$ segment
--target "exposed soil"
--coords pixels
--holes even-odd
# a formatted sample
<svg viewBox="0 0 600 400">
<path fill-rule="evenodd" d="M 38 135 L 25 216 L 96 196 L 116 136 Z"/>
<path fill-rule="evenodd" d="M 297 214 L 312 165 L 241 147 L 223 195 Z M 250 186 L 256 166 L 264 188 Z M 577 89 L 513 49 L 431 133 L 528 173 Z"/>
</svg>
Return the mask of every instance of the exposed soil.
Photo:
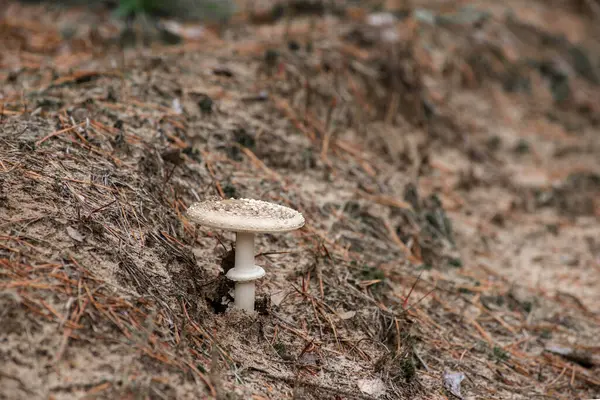
<svg viewBox="0 0 600 400">
<path fill-rule="evenodd" d="M 377 20 L 368 1 L 360 9 L 343 4 L 302 8 L 297 1 L 284 19 L 241 12 L 229 25 L 194 31 L 178 45 L 163 45 L 158 34 L 134 37 L 136 46 L 125 48 L 121 25 L 105 12 L 8 3 L 0 13 L 0 374 L 0 399 L 136 398 L 303 399 L 534 399 L 588 399 L 600 397 L 600 26 L 597 1 L 413 1 L 411 7 L 390 0 L 381 10 L 395 12 Z M 268 273 L 258 284 L 257 313 L 249 314 L 232 309 L 232 284 L 223 275 L 233 264 L 234 234 L 192 224 L 184 212 L 195 201 L 230 197 L 262 199 L 293 208 L 303 213 L 307 225 L 295 232 L 257 235 L 257 261 Z M 451 373 L 464 373 L 459 393 L 447 383 Z"/>
</svg>

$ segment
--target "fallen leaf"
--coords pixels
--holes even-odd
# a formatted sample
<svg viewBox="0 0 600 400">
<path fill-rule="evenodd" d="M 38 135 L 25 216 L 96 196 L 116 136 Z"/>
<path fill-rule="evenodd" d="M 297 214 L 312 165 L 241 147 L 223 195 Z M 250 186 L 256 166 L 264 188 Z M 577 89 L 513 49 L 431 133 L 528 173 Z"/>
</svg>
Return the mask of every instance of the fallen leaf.
<svg viewBox="0 0 600 400">
<path fill-rule="evenodd" d="M 377 398 L 384 394 L 385 394 L 386 388 L 385 384 L 379 377 L 374 379 L 363 379 L 358 381 L 357 384 L 360 391 L 366 394 L 373 396 Z"/>
<path fill-rule="evenodd" d="M 445 388 L 453 395 L 460 399 L 463 399 L 461 392 L 461 383 L 465 378 L 465 374 L 461 372 L 445 372 L 443 375 L 443 383 Z"/>
<path fill-rule="evenodd" d="M 67 232 L 68 235 L 74 240 L 78 242 L 83 242 L 85 238 L 80 232 L 70 226 L 66 228 Z"/>
<path fill-rule="evenodd" d="M 284 291 L 282 291 L 271 295 L 271 303 L 276 306 L 279 306 L 287 295 L 288 294 Z"/>
<path fill-rule="evenodd" d="M 342 312 L 337 315 L 343 320 L 351 319 L 352 318 L 356 315 L 356 311 L 349 311 L 345 312 Z"/>
</svg>

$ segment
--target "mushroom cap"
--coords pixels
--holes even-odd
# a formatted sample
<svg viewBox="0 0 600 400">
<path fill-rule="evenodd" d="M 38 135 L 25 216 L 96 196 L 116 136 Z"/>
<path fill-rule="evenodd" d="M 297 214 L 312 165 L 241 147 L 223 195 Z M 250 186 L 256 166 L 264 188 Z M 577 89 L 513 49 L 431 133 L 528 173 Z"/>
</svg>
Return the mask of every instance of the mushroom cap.
<svg viewBox="0 0 600 400">
<path fill-rule="evenodd" d="M 264 201 L 251 199 L 229 199 L 227 200 L 205 201 L 192 204 L 187 210 L 187 214 L 192 221 L 209 227 L 238 232 L 257 233 L 286 232 L 300 228 L 306 223 L 301 213 L 288 207 Z"/>
</svg>

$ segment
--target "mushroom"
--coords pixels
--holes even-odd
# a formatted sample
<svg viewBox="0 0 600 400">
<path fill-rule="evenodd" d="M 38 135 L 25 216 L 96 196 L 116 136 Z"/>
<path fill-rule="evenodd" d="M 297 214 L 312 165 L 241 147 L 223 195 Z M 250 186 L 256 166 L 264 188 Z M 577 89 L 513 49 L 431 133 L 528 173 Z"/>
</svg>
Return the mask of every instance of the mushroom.
<svg viewBox="0 0 600 400">
<path fill-rule="evenodd" d="M 264 269 L 254 264 L 254 238 L 256 233 L 270 233 L 291 231 L 303 227 L 305 220 L 301 213 L 287 207 L 265 201 L 250 199 L 227 199 L 229 200 L 206 201 L 193 204 L 188 209 L 187 214 L 192 221 L 210 227 L 236 232 L 235 259 L 235 266 L 226 273 L 227 277 L 235 282 L 234 307 L 250 311 L 254 311 L 255 295 L 255 281 L 265 275 Z"/>
</svg>

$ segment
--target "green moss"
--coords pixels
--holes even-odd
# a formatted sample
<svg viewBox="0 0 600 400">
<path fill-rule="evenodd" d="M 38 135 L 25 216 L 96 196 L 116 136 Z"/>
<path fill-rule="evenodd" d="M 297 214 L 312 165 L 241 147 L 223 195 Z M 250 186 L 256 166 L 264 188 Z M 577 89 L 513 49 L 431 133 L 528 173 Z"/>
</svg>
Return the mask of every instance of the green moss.
<svg viewBox="0 0 600 400">
<path fill-rule="evenodd" d="M 408 357 L 402 359 L 400 362 L 400 368 L 402 376 L 406 382 L 409 382 L 413 380 L 416 375 L 416 366 L 414 361 L 412 357 L 410 356 L 406 356 Z"/>
<path fill-rule="evenodd" d="M 498 346 L 494 346 L 493 349 L 493 356 L 496 361 L 499 362 L 508 360 L 510 358 L 510 354 L 507 352 L 502 348 Z"/>
<path fill-rule="evenodd" d="M 362 270 L 361 272 L 361 276 L 362 280 L 381 280 L 385 279 L 385 275 L 384 272 L 377 268 L 376 267 L 372 267 L 365 265 Z"/>
<path fill-rule="evenodd" d="M 285 344 L 279 341 L 275 343 L 274 342 L 273 347 L 277 353 L 282 359 L 286 360 L 290 359 L 290 357 L 289 353 Z"/>
<path fill-rule="evenodd" d="M 116 14 L 121 17 L 126 17 L 130 15 L 147 14 L 152 14 L 157 11 L 158 11 L 161 4 L 160 0 L 120 0 L 119 5 L 116 11 Z"/>
<path fill-rule="evenodd" d="M 190 19 L 210 21 L 222 21 L 226 20 L 232 16 L 235 10 L 235 6 L 231 0 L 173 0 L 169 1 L 165 0 L 119 0 L 119 4 L 116 10 L 116 16 L 123 17 L 135 16 L 143 14 L 151 16 L 168 16 L 186 19 Z"/>
<path fill-rule="evenodd" d="M 515 148 L 515 152 L 518 154 L 526 154 L 530 152 L 530 145 L 528 141 L 524 139 L 520 139 Z"/>
<path fill-rule="evenodd" d="M 540 332 L 540 337 L 544 339 L 551 339 L 552 337 L 552 331 L 548 329 L 543 329 L 541 333 Z"/>
<path fill-rule="evenodd" d="M 463 263 L 461 259 L 459 258 L 450 258 L 448 261 L 449 266 L 456 268 L 461 268 L 463 265 Z"/>
</svg>

